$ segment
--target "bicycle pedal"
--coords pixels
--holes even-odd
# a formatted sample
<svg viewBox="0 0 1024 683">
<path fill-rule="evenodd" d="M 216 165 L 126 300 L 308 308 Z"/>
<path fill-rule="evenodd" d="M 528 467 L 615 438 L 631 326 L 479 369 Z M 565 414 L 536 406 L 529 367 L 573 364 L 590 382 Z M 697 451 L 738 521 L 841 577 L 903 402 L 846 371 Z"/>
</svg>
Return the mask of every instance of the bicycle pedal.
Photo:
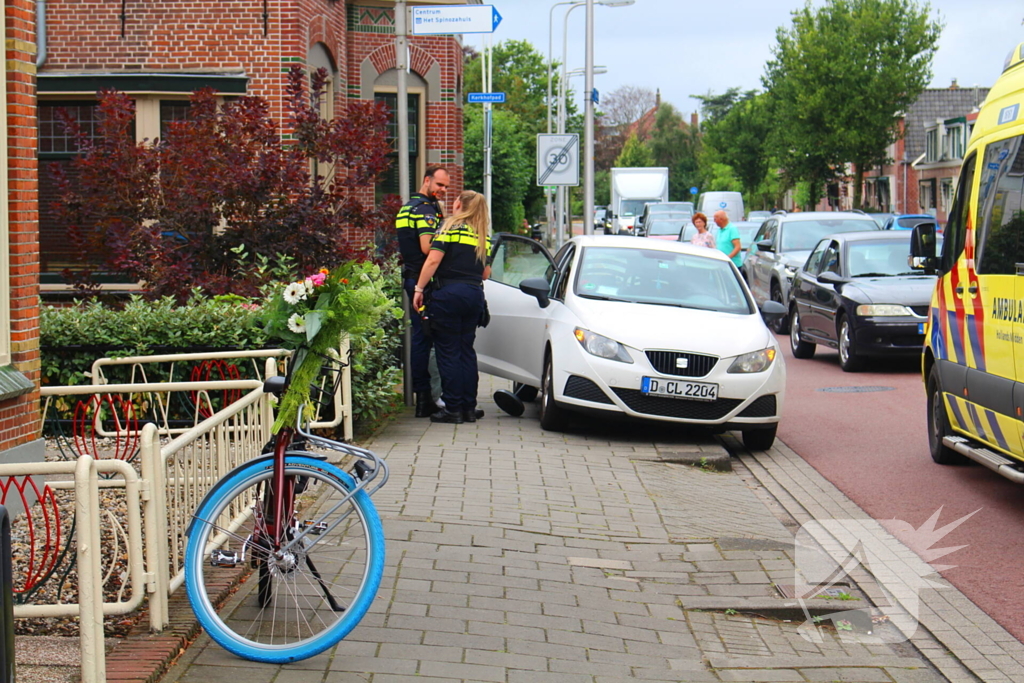
<svg viewBox="0 0 1024 683">
<path fill-rule="evenodd" d="M 232 552 L 216 549 L 211 552 L 210 560 L 212 565 L 219 567 L 234 567 L 244 560 L 238 552 Z"/>
<path fill-rule="evenodd" d="M 362 480 L 366 479 L 367 475 L 370 471 L 370 467 L 366 463 L 362 461 L 356 461 L 353 466 L 353 472 L 357 480 Z"/>
<path fill-rule="evenodd" d="M 327 522 L 321 522 L 315 523 L 305 519 L 302 523 L 302 527 L 310 529 L 310 534 L 315 535 L 320 535 L 327 530 L 328 526 Z"/>
</svg>

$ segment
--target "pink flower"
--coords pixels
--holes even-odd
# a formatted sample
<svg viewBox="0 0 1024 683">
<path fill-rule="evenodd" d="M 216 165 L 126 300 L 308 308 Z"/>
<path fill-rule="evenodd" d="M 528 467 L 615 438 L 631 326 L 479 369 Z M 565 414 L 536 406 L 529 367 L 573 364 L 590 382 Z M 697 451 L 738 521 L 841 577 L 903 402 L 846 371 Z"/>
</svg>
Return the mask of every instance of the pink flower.
<svg viewBox="0 0 1024 683">
<path fill-rule="evenodd" d="M 326 279 L 327 275 L 321 271 L 313 275 L 308 278 L 314 286 L 322 286 Z"/>
</svg>

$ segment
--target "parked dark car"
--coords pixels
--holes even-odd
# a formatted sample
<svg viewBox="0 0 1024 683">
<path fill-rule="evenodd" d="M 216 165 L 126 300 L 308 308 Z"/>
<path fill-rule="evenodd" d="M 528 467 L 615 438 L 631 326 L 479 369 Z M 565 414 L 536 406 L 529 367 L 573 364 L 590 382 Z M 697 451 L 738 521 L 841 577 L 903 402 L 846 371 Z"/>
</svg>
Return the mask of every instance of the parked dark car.
<svg viewBox="0 0 1024 683">
<path fill-rule="evenodd" d="M 912 356 L 921 354 L 924 340 L 924 329 L 936 277 L 911 270 L 906 261 L 910 246 L 910 233 L 899 231 L 873 231 L 829 235 L 820 240 L 794 278 L 790 300 L 790 344 L 795 358 L 812 358 L 818 344 L 838 349 L 840 365 L 844 371 L 853 372 L 863 368 L 869 356 Z"/>
</svg>

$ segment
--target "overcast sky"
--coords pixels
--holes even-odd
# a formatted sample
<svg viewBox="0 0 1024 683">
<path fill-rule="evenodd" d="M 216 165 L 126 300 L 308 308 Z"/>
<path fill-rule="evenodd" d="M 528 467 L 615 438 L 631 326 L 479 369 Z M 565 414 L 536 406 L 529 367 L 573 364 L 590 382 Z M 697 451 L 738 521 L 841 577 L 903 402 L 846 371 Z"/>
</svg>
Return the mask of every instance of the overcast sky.
<svg viewBox="0 0 1024 683">
<path fill-rule="evenodd" d="M 608 67 L 608 74 L 595 76 L 595 85 L 603 95 L 626 83 L 661 90 L 662 98 L 686 113 L 697 110 L 698 102 L 689 97 L 694 94 L 721 93 L 730 87 L 760 89 L 765 62 L 770 58 L 777 27 L 791 25 L 791 11 L 804 5 L 798 0 L 636 0 L 632 7 L 595 7 L 595 64 Z M 1024 2 L 1007 0 L 933 0 L 930 8 L 945 24 L 933 65 L 932 87 L 948 87 L 954 78 L 963 87 L 992 85 L 1000 73 L 1007 53 L 1024 39 Z M 497 8 L 503 19 L 491 40 L 528 39 L 543 55 L 548 53 L 549 19 L 554 0 L 483 0 Z M 582 68 L 585 60 L 585 6 L 570 12 L 567 68 Z M 554 59 L 561 60 L 563 22 L 568 4 L 554 9 Z M 577 93 L 583 90 L 583 76 L 571 79 Z M 466 35 L 467 44 L 480 46 L 480 35 Z"/>
</svg>

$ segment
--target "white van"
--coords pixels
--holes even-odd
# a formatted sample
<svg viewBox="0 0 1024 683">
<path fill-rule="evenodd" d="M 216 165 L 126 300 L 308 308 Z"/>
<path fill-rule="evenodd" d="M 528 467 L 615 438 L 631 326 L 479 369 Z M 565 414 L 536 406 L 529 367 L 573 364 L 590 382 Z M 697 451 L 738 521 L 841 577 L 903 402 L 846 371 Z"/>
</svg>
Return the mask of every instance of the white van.
<svg viewBox="0 0 1024 683">
<path fill-rule="evenodd" d="M 743 221 L 745 216 L 744 203 L 740 192 L 720 191 L 718 192 L 705 192 L 700 195 L 697 206 L 697 211 L 705 214 L 709 222 L 709 228 L 713 220 L 714 213 L 719 210 L 725 210 L 731 222 Z"/>
</svg>

